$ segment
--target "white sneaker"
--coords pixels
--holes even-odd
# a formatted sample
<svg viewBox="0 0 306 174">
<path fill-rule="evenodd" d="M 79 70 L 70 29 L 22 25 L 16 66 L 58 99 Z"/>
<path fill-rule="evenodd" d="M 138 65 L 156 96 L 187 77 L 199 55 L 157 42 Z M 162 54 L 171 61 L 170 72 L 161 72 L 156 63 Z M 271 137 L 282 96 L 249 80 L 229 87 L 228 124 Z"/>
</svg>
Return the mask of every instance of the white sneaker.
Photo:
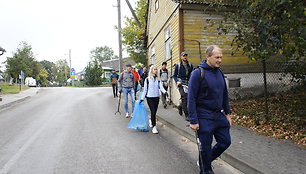
<svg viewBox="0 0 306 174">
<path fill-rule="evenodd" d="M 149 127 L 153 128 L 151 127 L 153 127 L 151 120 L 149 120 Z"/>
<path fill-rule="evenodd" d="M 158 134 L 158 131 L 155 125 L 152 130 L 153 135 L 154 134 Z"/>
<path fill-rule="evenodd" d="M 124 117 L 129 118 L 129 113 L 126 113 L 126 116 Z"/>
</svg>

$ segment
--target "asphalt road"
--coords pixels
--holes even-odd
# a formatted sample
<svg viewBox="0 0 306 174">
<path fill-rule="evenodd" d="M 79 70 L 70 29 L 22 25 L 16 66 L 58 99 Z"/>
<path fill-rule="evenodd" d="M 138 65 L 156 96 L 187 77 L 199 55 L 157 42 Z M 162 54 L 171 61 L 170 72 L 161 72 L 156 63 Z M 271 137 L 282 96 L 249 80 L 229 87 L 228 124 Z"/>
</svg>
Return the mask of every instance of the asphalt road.
<svg viewBox="0 0 306 174">
<path fill-rule="evenodd" d="M 194 145 L 187 140 L 174 135 L 160 124 L 160 134 L 155 135 L 150 132 L 138 132 L 126 128 L 129 121 L 123 115 L 113 115 L 117 108 L 117 103 L 118 99 L 113 99 L 110 88 L 47 88 L 42 90 L 39 94 L 26 101 L 8 109 L 0 111 L 0 173 L 23 174 L 74 173 L 72 174 L 109 173 L 139 173 L 154 174 L 158 173 L 171 174 L 186 174 L 199 173 L 196 165 L 192 158 L 196 153 L 196 149 Z"/>
</svg>

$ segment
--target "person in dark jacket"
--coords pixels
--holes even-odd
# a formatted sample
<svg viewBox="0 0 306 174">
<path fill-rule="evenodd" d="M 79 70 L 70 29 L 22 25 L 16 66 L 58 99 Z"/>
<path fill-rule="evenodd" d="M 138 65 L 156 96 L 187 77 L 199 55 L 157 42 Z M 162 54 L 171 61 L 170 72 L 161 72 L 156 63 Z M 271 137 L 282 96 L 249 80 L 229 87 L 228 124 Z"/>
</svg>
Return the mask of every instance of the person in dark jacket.
<svg viewBox="0 0 306 174">
<path fill-rule="evenodd" d="M 182 52 L 181 55 L 181 61 L 177 64 L 176 64 L 174 72 L 173 77 L 178 87 L 181 97 L 181 104 L 179 107 L 179 114 L 182 115 L 182 111 L 183 109 L 186 119 L 187 120 L 188 120 L 188 116 L 187 99 L 187 91 L 184 90 L 184 85 L 188 86 L 188 82 L 190 77 L 190 75 L 193 70 L 193 66 L 188 60 L 188 55 L 186 52 Z"/>
<path fill-rule="evenodd" d="M 147 67 L 143 67 L 143 71 L 140 77 L 141 77 L 140 82 L 142 89 L 144 86 L 145 79 L 149 76 L 148 75 Z"/>
<path fill-rule="evenodd" d="M 199 67 L 203 68 L 203 71 L 199 68 L 193 71 L 190 78 L 188 92 L 188 100 L 189 114 L 190 128 L 198 133 L 201 146 L 200 147 L 200 154 L 201 156 L 200 161 L 201 174 L 215 174 L 212 170 L 211 163 L 225 151 L 231 145 L 230 128 L 232 123 L 230 114 L 231 112 L 229 104 L 228 93 L 226 83 L 222 72 L 219 67 L 222 61 L 222 51 L 217 45 L 212 45 L 207 48 L 206 53 L 206 61 L 201 61 Z M 212 148 L 213 135 L 217 141 L 216 145 Z M 204 72 L 202 75 L 201 79 L 201 71 Z"/>
<path fill-rule="evenodd" d="M 119 78 L 119 76 L 113 68 L 112 73 L 110 77 L 110 81 L 111 85 L 112 85 L 114 98 L 117 97 L 118 97 L 118 87 L 117 82 Z"/>
</svg>

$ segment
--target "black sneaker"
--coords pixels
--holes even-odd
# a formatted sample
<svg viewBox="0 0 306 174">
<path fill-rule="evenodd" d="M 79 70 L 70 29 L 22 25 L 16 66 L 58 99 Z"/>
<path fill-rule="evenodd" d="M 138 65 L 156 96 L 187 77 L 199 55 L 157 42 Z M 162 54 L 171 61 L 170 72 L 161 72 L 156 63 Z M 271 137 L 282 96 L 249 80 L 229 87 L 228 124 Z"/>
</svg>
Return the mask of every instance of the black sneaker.
<svg viewBox="0 0 306 174">
<path fill-rule="evenodd" d="M 183 112 L 182 111 L 182 107 L 180 105 L 178 108 L 179 112 L 179 116 L 180 114 L 182 117 Z"/>
<path fill-rule="evenodd" d="M 168 104 L 164 104 L 164 108 L 166 109 L 167 105 Z"/>
</svg>

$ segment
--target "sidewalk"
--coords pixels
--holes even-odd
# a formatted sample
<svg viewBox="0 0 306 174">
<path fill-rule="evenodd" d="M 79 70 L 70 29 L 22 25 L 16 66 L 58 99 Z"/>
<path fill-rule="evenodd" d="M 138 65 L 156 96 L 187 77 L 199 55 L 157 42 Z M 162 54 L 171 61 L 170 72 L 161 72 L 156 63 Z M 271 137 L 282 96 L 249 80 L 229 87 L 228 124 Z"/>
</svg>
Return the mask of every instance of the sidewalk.
<svg viewBox="0 0 306 174">
<path fill-rule="evenodd" d="M 25 90 L 17 94 L 7 94 L 1 95 L 2 101 L 0 101 L 0 110 L 11 106 L 15 104 L 23 101 L 33 96 L 38 93 L 40 88 L 32 88 Z"/>
<path fill-rule="evenodd" d="M 291 174 L 306 174 L 306 150 L 296 146 L 289 141 L 279 140 L 276 139 L 258 135 L 254 132 L 238 126 L 232 126 L 231 131 L 232 143 L 229 149 L 226 150 L 221 157 L 224 161 L 228 163 L 232 166 L 247 174 L 278 174 L 282 173 Z M 157 116 L 158 120 L 192 141 L 195 141 L 195 137 L 191 129 L 186 127 L 188 124 L 183 117 L 178 114 L 178 110 L 171 105 L 164 109 L 160 101 L 160 105 L 158 109 Z"/>
</svg>

